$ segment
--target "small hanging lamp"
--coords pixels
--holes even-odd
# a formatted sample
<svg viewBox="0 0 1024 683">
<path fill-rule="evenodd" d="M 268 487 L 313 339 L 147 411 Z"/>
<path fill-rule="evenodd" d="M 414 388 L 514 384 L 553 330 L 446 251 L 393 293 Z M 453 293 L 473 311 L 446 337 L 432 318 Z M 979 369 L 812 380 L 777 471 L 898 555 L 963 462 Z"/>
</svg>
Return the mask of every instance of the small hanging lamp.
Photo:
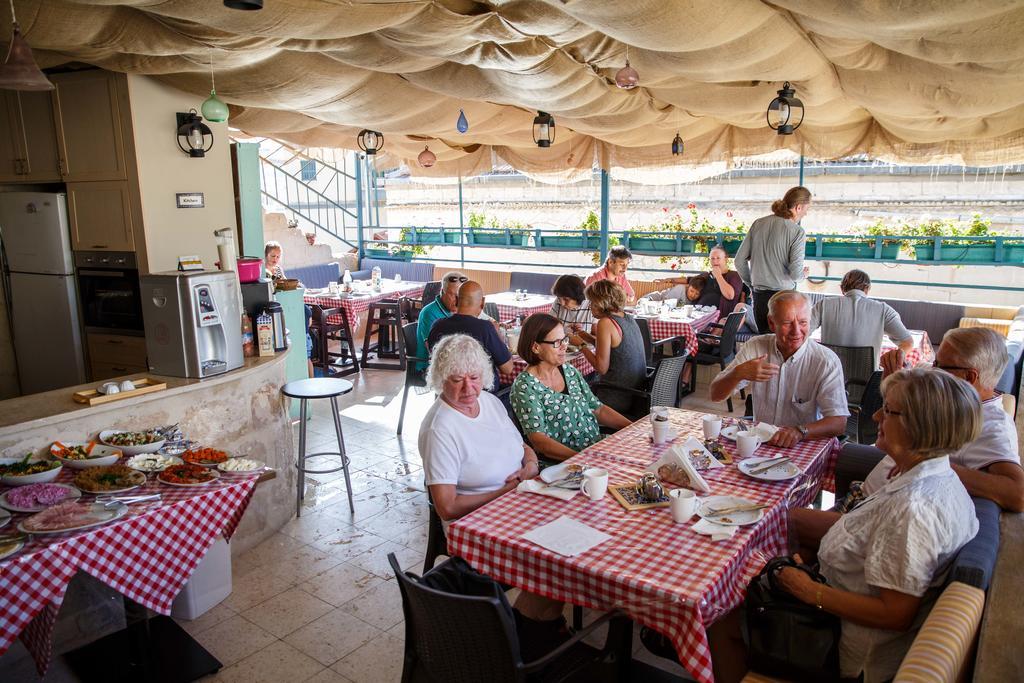
<svg viewBox="0 0 1024 683">
<path fill-rule="evenodd" d="M 367 129 L 363 129 L 357 136 L 357 143 L 360 149 L 368 155 L 375 155 L 378 151 L 382 149 L 384 142 L 384 137 L 381 133 Z"/>
<path fill-rule="evenodd" d="M 192 158 L 203 158 L 212 147 L 214 140 L 213 134 L 209 127 L 205 125 L 195 109 L 191 109 L 188 113 L 176 113 L 177 126 L 177 142 L 180 149 Z"/>
<path fill-rule="evenodd" d="M 630 90 L 636 88 L 639 84 L 639 75 L 637 71 L 631 67 L 628 57 L 628 44 L 626 50 L 626 57 L 625 66 L 616 73 L 615 80 L 616 85 L 621 89 Z"/>
<path fill-rule="evenodd" d="M 772 100 L 768 107 L 766 114 L 768 124 L 771 129 L 776 130 L 779 135 L 790 135 L 801 125 L 804 117 L 804 105 L 795 95 L 795 90 L 791 86 L 789 82 L 785 82 L 783 88 L 777 92 L 777 97 Z"/>
<path fill-rule="evenodd" d="M 223 0 L 224 6 L 231 9 L 244 10 L 259 10 L 263 8 L 263 0 Z"/>
<path fill-rule="evenodd" d="M 430 151 L 428 146 L 425 146 L 425 149 L 419 154 L 417 159 L 420 166 L 426 168 L 432 167 L 436 162 L 436 155 Z"/>
<path fill-rule="evenodd" d="M 677 133 L 673 140 L 671 145 L 671 149 L 672 155 L 677 156 L 682 156 L 684 152 L 684 142 L 679 133 Z"/>
<path fill-rule="evenodd" d="M 52 90 L 56 87 L 45 76 L 35 61 L 30 47 L 20 33 L 20 27 L 16 19 L 13 0 L 11 0 L 12 30 L 11 40 L 4 64 L 0 68 L 0 89 L 5 89 L 23 91 L 41 91 Z"/>
<path fill-rule="evenodd" d="M 206 120 L 214 122 L 225 122 L 228 120 L 229 112 L 227 105 L 217 97 L 215 89 L 213 51 L 211 48 L 210 55 L 211 89 L 210 96 L 201 104 L 201 111 Z"/>
<path fill-rule="evenodd" d="M 533 140 L 538 147 L 545 148 L 550 147 L 555 138 L 555 119 L 549 114 L 539 110 L 537 115 L 533 121 Z"/>
<path fill-rule="evenodd" d="M 469 128 L 468 120 L 463 110 L 461 109 L 458 117 L 456 127 L 459 133 L 463 134 L 467 132 Z"/>
</svg>

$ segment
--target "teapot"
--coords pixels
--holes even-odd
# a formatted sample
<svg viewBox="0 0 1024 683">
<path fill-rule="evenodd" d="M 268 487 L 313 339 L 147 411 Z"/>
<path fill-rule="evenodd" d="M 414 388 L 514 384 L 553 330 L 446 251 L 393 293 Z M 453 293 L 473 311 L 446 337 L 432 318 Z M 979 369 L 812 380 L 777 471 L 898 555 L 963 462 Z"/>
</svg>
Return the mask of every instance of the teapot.
<svg viewBox="0 0 1024 683">
<path fill-rule="evenodd" d="M 650 472 L 645 472 L 638 481 L 635 487 L 637 495 L 651 502 L 657 501 L 665 495 L 664 490 L 660 482 L 655 474 Z"/>
</svg>

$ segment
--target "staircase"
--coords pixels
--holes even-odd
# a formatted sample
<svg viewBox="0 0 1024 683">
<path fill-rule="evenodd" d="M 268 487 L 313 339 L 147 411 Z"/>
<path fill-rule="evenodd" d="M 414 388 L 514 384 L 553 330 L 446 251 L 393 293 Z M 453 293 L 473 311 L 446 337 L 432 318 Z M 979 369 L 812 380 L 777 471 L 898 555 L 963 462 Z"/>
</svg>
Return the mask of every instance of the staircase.
<svg viewBox="0 0 1024 683">
<path fill-rule="evenodd" d="M 349 254 L 350 249 L 346 246 L 340 248 L 332 243 L 317 242 L 311 246 L 302 230 L 282 212 L 268 212 L 264 209 L 263 217 L 264 241 L 275 241 L 282 245 L 282 267 L 287 275 L 290 268 L 334 262 L 340 263 L 342 269 L 356 270 L 357 260 L 354 254 Z M 263 257 L 262 253 L 246 255 Z M 326 233 L 318 233 L 321 238 Z"/>
</svg>

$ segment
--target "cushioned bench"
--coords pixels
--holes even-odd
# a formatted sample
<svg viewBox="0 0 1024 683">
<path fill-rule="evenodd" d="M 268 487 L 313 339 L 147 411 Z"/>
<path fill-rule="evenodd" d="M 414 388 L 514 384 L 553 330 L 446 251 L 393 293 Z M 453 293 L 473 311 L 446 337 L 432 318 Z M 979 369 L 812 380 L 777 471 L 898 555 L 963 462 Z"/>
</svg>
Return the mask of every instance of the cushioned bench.
<svg viewBox="0 0 1024 683">
<path fill-rule="evenodd" d="M 553 286 L 559 275 L 559 274 L 527 272 L 513 272 L 510 279 L 509 290 L 515 290 L 522 289 L 530 293 L 537 294 L 550 294 Z"/>
<path fill-rule="evenodd" d="M 389 279 L 393 279 L 396 274 L 400 275 L 402 280 L 416 282 L 428 282 L 434 280 L 434 265 L 429 263 L 418 263 L 387 259 L 365 258 L 360 262 L 360 270 L 351 273 L 354 279 L 363 280 L 370 279 L 373 267 L 378 266 L 381 270 L 381 277 Z"/>
<path fill-rule="evenodd" d="M 307 288 L 321 289 L 327 287 L 330 282 L 338 282 L 341 275 L 338 262 L 327 263 L 287 268 L 285 272 L 288 277 L 298 279 Z"/>
</svg>

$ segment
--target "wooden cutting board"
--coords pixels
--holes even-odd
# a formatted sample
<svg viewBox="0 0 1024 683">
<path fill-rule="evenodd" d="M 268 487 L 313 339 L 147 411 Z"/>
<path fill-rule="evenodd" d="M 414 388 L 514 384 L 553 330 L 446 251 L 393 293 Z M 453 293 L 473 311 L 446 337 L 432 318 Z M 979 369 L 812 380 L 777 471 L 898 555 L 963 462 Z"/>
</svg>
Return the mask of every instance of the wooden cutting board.
<svg viewBox="0 0 1024 683">
<path fill-rule="evenodd" d="M 132 381 L 136 388 L 131 391 L 123 391 L 109 395 L 101 393 L 94 389 L 74 393 L 72 397 L 75 402 L 91 405 L 97 405 L 167 389 L 166 383 L 149 378 L 142 378 Z"/>
<path fill-rule="evenodd" d="M 667 496 L 663 496 L 662 499 L 656 502 L 649 502 L 645 499 L 641 499 L 636 493 L 634 485 L 629 484 L 609 486 L 609 490 L 612 495 L 626 510 L 631 511 L 642 510 L 654 508 L 666 507 L 670 505 L 670 501 Z"/>
</svg>

